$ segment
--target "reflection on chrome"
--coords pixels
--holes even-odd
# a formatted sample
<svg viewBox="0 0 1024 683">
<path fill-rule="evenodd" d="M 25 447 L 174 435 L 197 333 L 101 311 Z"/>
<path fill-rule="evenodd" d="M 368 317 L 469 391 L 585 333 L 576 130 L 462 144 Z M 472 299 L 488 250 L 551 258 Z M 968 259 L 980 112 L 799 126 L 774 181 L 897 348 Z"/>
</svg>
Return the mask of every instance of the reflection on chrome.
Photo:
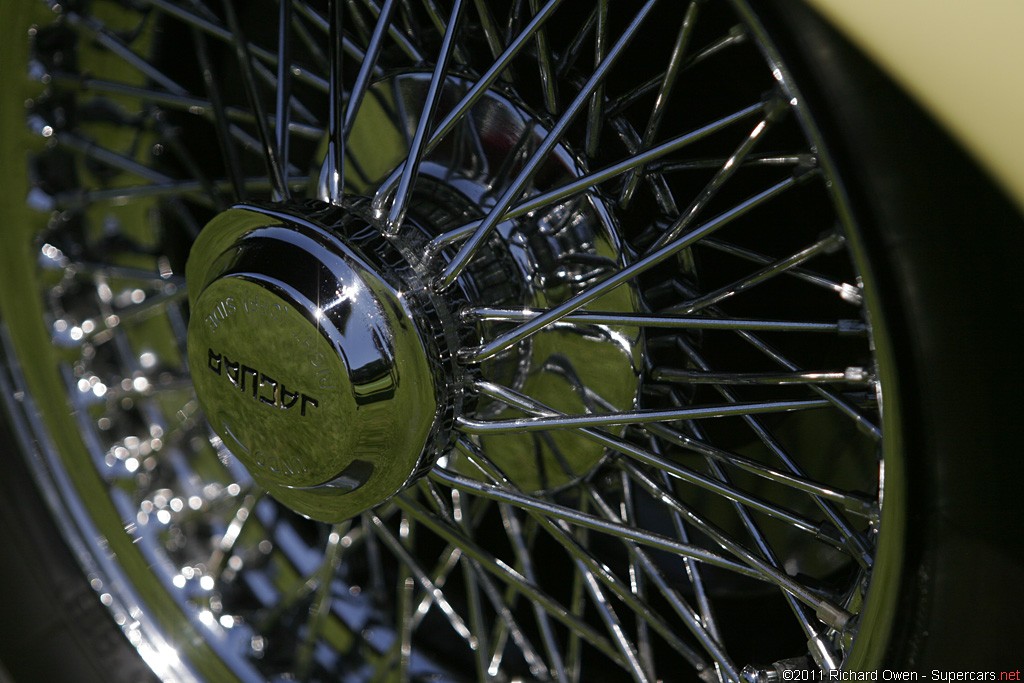
<svg viewBox="0 0 1024 683">
<path fill-rule="evenodd" d="M 653 0 L 608 25 L 609 2 L 594 2 L 591 20 L 548 3 L 510 2 L 499 23 L 484 3 L 387 2 L 336 3 L 355 16 L 342 37 L 318 3 L 238 4 L 235 20 L 199 3 L 158 2 L 143 13 L 136 36 L 79 7 L 40 29 L 30 57 L 45 77 L 29 115 L 49 146 L 32 153 L 39 169 L 67 153 L 74 169 L 32 194 L 36 286 L 72 415 L 48 405 L 12 359 L 3 394 L 26 397 L 11 407 L 40 443 L 37 474 L 94 587 L 152 670 L 165 679 L 378 680 L 383 671 L 405 680 L 449 679 L 471 673 L 500 680 L 593 680 L 595 671 L 638 680 L 670 679 L 687 666 L 706 680 L 738 680 L 748 658 L 769 663 L 804 647 L 803 665 L 831 669 L 848 660 L 874 564 L 879 511 L 880 391 L 856 262 L 794 92 L 738 2 L 710 2 L 699 30 L 688 13 L 665 10 L 672 30 L 652 24 Z M 254 27 L 240 65 L 218 49 L 239 22 Z M 753 625 L 785 634 L 783 650 L 759 651 L 742 636 Z M 619 69 L 617 60 L 648 43 L 666 57 Z M 295 68 L 278 70 L 277 34 L 293 41 Z M 58 97 L 67 95 L 97 118 L 68 121 Z M 56 424 L 82 439 L 60 451 L 48 436 Z M 5 336 L 7 357 L 25 358 L 26 341 Z M 270 110 L 257 94 L 271 89 L 289 96 Z M 733 604 L 748 598 L 769 605 L 764 616 Z M 172 39 L 194 48 L 178 70 Z M 278 11 L 295 13 L 279 33 Z"/>
</svg>

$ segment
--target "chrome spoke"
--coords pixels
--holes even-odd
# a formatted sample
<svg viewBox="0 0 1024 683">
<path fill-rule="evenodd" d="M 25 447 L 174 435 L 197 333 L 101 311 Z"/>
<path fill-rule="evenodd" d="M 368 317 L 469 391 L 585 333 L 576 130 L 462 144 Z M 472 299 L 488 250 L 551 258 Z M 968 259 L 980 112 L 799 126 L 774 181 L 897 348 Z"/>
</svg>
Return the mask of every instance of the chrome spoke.
<svg viewBox="0 0 1024 683">
<path fill-rule="evenodd" d="M 859 306 L 862 302 L 862 297 L 858 287 L 848 283 L 840 283 L 798 267 L 787 270 L 785 274 L 799 279 L 815 286 L 830 290 L 836 293 L 845 301 Z M 716 250 L 757 264 L 766 265 L 772 263 L 773 259 L 766 255 L 712 238 L 701 241 L 700 246 Z"/>
<path fill-rule="evenodd" d="M 520 654 L 527 663 L 532 675 L 539 680 L 548 680 L 547 667 L 537 651 L 527 638 L 525 631 L 519 626 L 510 609 L 509 601 L 505 600 L 494 585 L 492 580 L 481 570 L 478 564 L 473 564 L 474 568 L 493 608 L 500 617 L 501 633 L 509 633 Z M 483 676 L 490 676 L 490 671 L 489 661 L 497 659 L 497 649 L 489 660 L 485 659 L 486 669 L 480 671 Z"/>
<path fill-rule="evenodd" d="M 656 250 L 670 243 L 685 232 L 704 208 L 741 166 L 743 160 L 749 155 L 771 126 L 775 122 L 788 111 L 788 104 L 777 98 L 768 103 L 766 115 L 735 150 L 705 187 L 669 228 L 652 244 L 651 251 Z"/>
<path fill-rule="evenodd" d="M 504 596 L 500 594 L 490 577 L 483 571 L 478 563 L 470 561 L 463 563 L 464 570 L 471 573 L 473 579 L 472 583 L 483 588 L 484 593 L 500 620 L 497 631 L 499 636 L 495 641 L 511 636 L 519 651 L 529 665 L 531 672 L 535 677 L 546 679 L 547 668 L 513 615 L 510 606 L 519 595 L 510 585 Z M 436 510 L 449 525 L 462 527 L 464 531 L 470 532 L 461 505 L 461 492 L 453 489 L 450 498 L 453 504 L 448 506 L 443 493 L 435 488 L 431 480 L 423 480 L 422 487 L 431 493 L 427 497 L 434 502 Z M 482 627 L 474 631 L 477 639 L 476 648 L 478 676 L 488 677 L 489 664 L 498 653 L 493 653 L 490 659 L 486 656 L 490 649 L 487 643 L 487 635 Z"/>
<path fill-rule="evenodd" d="M 701 454 L 718 462 L 735 467 L 778 484 L 809 493 L 842 505 L 849 512 L 871 519 L 876 519 L 878 514 L 877 505 L 874 501 L 864 496 L 823 485 L 797 472 L 782 472 L 754 460 L 716 448 L 708 443 L 692 438 L 681 432 L 662 425 L 653 425 L 648 428 L 651 433 L 663 438 L 667 441 Z"/>
<path fill-rule="evenodd" d="M 668 311 L 679 313 L 693 313 L 709 306 L 718 304 L 730 297 L 738 294 L 763 283 L 788 271 L 823 253 L 833 252 L 843 244 L 844 238 L 838 234 L 831 234 L 824 237 L 817 242 L 787 257 L 780 259 L 749 275 L 688 301 L 672 306 Z"/>
<path fill-rule="evenodd" d="M 651 630 L 645 621 L 641 621 L 636 624 L 636 633 L 635 640 L 638 654 L 648 675 L 652 677 L 656 676 L 656 668 L 652 643 Z M 635 522 L 637 513 L 635 491 L 627 477 L 623 473 L 619 478 L 621 500 L 619 504 L 619 517 L 622 523 L 627 523 L 632 526 L 636 526 Z M 643 602 L 647 602 L 648 588 L 647 580 L 639 564 L 636 553 L 630 552 L 628 571 L 630 591 Z M 614 517 L 610 517 L 603 508 L 599 508 L 604 515 L 615 521 Z M 705 662 L 701 661 L 701 666 L 706 666 Z M 693 659 L 698 659 L 696 654 Z"/>
<path fill-rule="evenodd" d="M 322 563 L 316 575 L 316 587 L 303 634 L 297 649 L 296 660 L 296 672 L 300 680 L 307 680 L 312 672 L 315 647 L 325 628 L 331 612 L 333 601 L 331 593 L 332 580 L 341 562 L 343 547 L 341 541 L 347 531 L 348 523 L 333 527 L 328 536 Z"/>
<path fill-rule="evenodd" d="M 704 668 L 705 663 L 701 657 L 673 634 L 669 626 L 660 619 L 617 577 L 572 536 L 567 520 L 563 518 L 557 523 L 551 520 L 548 515 L 537 515 L 535 510 L 528 509 L 541 527 L 565 549 L 578 565 L 582 574 L 594 580 L 590 589 L 592 598 L 600 610 L 606 607 L 603 591 L 598 584 L 603 584 L 647 624 L 657 631 L 677 651 L 699 669 Z M 638 656 L 609 607 L 606 616 L 613 635 L 625 657 L 640 671 Z M 528 498 L 511 487 L 508 494 Z M 498 479 L 503 478 L 499 471 L 489 466 Z M 449 481 L 460 481 L 458 476 L 443 477 Z M 621 525 L 621 521 L 613 518 L 612 524 Z"/>
<path fill-rule="evenodd" d="M 378 8 L 376 4 L 373 0 L 365 0 L 370 12 L 375 16 L 375 31 L 376 25 L 383 21 L 387 24 L 388 35 L 410 59 L 414 63 L 420 63 L 424 61 L 424 58 L 413 43 L 407 36 L 394 25 L 384 21 L 389 12 L 386 10 L 387 0 L 385 0 L 385 9 Z M 368 53 L 364 60 L 370 59 Z M 374 40 L 371 38 L 371 46 Z"/>
<path fill-rule="evenodd" d="M 688 521 L 730 552 L 774 581 L 788 594 L 814 609 L 817 617 L 824 623 L 838 630 L 844 630 L 850 619 L 850 615 L 841 608 L 791 578 L 694 513 L 668 493 L 660 488 L 656 482 L 632 464 L 624 463 L 624 467 L 637 484 L 667 506 L 681 513 Z"/>
<path fill-rule="evenodd" d="M 523 49 L 544 23 L 564 0 L 548 0 L 544 7 L 518 35 L 512 40 L 504 51 L 435 128 L 423 151 L 424 156 L 435 149 L 438 143 L 445 138 L 466 115 L 469 110 L 486 95 L 489 89 L 507 70 L 511 62 Z M 385 204 L 404 172 L 404 160 L 381 184 L 376 191 L 374 199 L 374 209 L 383 214 Z"/>
<path fill-rule="evenodd" d="M 250 47 L 242 33 L 240 24 L 234 8 L 233 0 L 223 0 L 228 23 L 233 35 L 233 43 L 240 68 L 244 90 L 251 109 L 255 112 L 258 136 L 264 152 L 264 158 L 269 176 L 272 182 L 274 197 L 283 200 L 291 196 L 286 179 L 286 169 L 267 124 L 267 119 L 257 86 Z"/>
<path fill-rule="evenodd" d="M 107 202 L 120 203 L 125 201 L 150 198 L 175 197 L 202 195 L 207 189 L 202 181 L 194 180 L 167 180 L 160 182 L 72 193 L 59 194 L 53 198 L 56 207 L 70 209 L 88 206 L 97 203 Z M 210 181 L 211 189 L 219 196 L 241 191 L 243 197 L 253 193 L 269 192 L 271 188 L 270 180 L 265 177 L 245 177 L 236 185 L 235 179 Z M 290 176 L 289 181 L 290 187 L 294 190 L 300 189 L 310 183 L 310 178 L 303 176 Z"/>
<path fill-rule="evenodd" d="M 466 0 L 455 0 L 444 35 L 437 62 L 431 78 L 426 99 L 417 124 L 406 160 L 387 217 L 384 221 L 385 232 L 395 233 L 404 218 L 411 196 L 412 187 L 417 175 L 426 150 L 427 139 L 448 74 L 449 63 L 456 46 L 455 38 L 457 34 Z"/>
<path fill-rule="evenodd" d="M 87 92 L 121 95 L 141 101 L 160 105 L 167 108 L 203 117 L 213 122 L 217 107 L 211 99 L 205 99 L 192 95 L 177 94 L 158 89 L 105 79 L 75 76 L 68 74 L 57 73 L 53 75 L 54 80 L 72 87 L 77 87 Z M 309 139 L 318 139 L 322 132 L 320 127 L 306 123 L 288 120 L 287 124 L 288 132 Z M 236 106 L 225 106 L 224 111 L 225 118 L 233 122 L 255 125 L 255 116 L 247 110 Z M 236 127 L 232 127 L 232 134 L 240 139 L 246 134 Z M 279 120 L 275 118 L 273 122 L 276 127 Z"/>
<path fill-rule="evenodd" d="M 846 400 L 831 390 L 820 385 L 810 385 L 812 390 L 830 403 L 854 422 L 860 430 L 877 440 L 881 438 L 881 429 Z M 752 333 L 747 331 L 738 331 L 738 335 L 789 372 L 801 372 L 800 368 Z"/>
<path fill-rule="evenodd" d="M 691 1 L 686 11 L 656 99 L 642 138 L 641 149 L 647 149 L 652 145 L 661 125 L 670 96 L 680 73 L 697 18 L 699 7 L 698 2 Z M 634 170 L 627 179 L 621 192 L 619 201 L 621 206 L 628 207 L 639 182 L 640 172 Z"/>
<path fill-rule="evenodd" d="M 858 505 L 856 497 L 841 494 L 837 497 L 835 491 L 811 490 L 814 501 L 843 537 L 844 542 L 856 560 L 870 565 L 870 556 L 859 535 L 852 530 L 849 524 L 832 506 L 828 501 L 833 500 L 842 504 L 852 511 L 856 511 L 871 518 L 877 518 L 878 512 L 876 504 L 861 500 Z M 768 430 L 755 418 L 745 417 L 747 424 L 775 457 L 793 474 L 802 479 L 807 479 L 802 470 L 778 443 Z M 703 358 L 687 344 L 680 344 L 684 351 L 699 368 L 710 369 Z M 727 400 L 736 400 L 734 395 L 726 386 L 717 386 L 717 391 Z"/>
<path fill-rule="evenodd" d="M 328 11 L 331 18 L 328 40 L 329 44 L 328 60 L 329 64 L 328 144 L 318 183 L 318 197 L 325 202 L 337 205 L 342 199 L 344 187 L 345 149 L 345 134 L 346 126 L 342 94 L 344 90 L 342 72 L 344 50 L 342 40 L 342 18 L 344 11 L 342 0 L 329 0 Z"/>
<path fill-rule="evenodd" d="M 41 256 L 48 265 L 81 275 L 87 275 L 99 282 L 114 280 L 129 280 L 141 285 L 170 292 L 184 288 L 185 280 L 168 269 L 156 271 L 104 263 L 71 260 L 58 249 L 50 245 L 42 245 Z"/>
<path fill-rule="evenodd" d="M 477 580 L 477 569 L 468 563 L 463 563 L 463 574 L 466 585 L 465 593 L 469 607 L 471 628 L 476 635 L 476 643 L 474 649 L 477 680 L 482 681 L 487 680 L 491 667 L 492 657 L 488 655 L 492 653 L 487 636 L 487 632 L 482 611 L 481 590 Z"/>
<path fill-rule="evenodd" d="M 247 195 L 243 171 L 240 161 L 238 151 L 230 132 L 231 127 L 220 89 L 219 80 L 214 72 L 205 37 L 197 29 L 193 29 L 192 34 L 197 47 L 197 51 L 204 82 L 213 110 L 213 116 L 222 157 L 236 200 L 243 200 Z"/>
<path fill-rule="evenodd" d="M 434 572 L 429 575 L 429 582 L 442 591 L 449 577 L 461 563 L 461 551 L 457 546 L 449 545 L 441 555 Z M 419 627 L 430 608 L 434 604 L 432 592 L 425 592 L 413 611 L 413 615 L 411 619 L 411 625 L 414 630 Z"/>
<path fill-rule="evenodd" d="M 437 282 L 437 288 L 444 289 L 451 285 L 486 238 L 500 221 L 500 217 L 521 195 L 543 161 L 558 142 L 571 122 L 582 109 L 587 99 L 594 93 L 655 4 L 655 0 L 648 0 L 640 10 L 574 99 L 567 107 L 557 122 L 545 136 L 543 142 L 498 201 L 485 220 L 461 246 L 458 252 L 447 265 Z"/>
<path fill-rule="evenodd" d="M 464 553 L 477 561 L 482 568 L 504 582 L 512 586 L 544 609 L 549 615 L 567 626 L 599 651 L 621 666 L 623 662 L 619 654 L 608 640 L 576 615 L 568 613 L 562 606 L 510 567 L 480 548 L 473 542 L 454 529 L 436 519 L 427 511 L 411 501 L 402 500 L 397 503 L 413 518 L 445 539 L 462 547 Z"/>
<path fill-rule="evenodd" d="M 413 651 L 413 636 L 412 615 L 413 599 L 415 584 L 412 574 L 413 568 L 403 563 L 399 569 L 397 589 L 398 593 L 396 613 L 401 619 L 398 629 L 399 662 L 398 677 L 399 681 L 406 681 L 410 678 L 409 674 Z M 410 535 L 411 524 L 404 516 L 401 523 L 401 534 L 407 545 Z"/>
<path fill-rule="evenodd" d="M 540 27 L 535 34 L 537 57 L 537 62 L 545 106 L 549 114 L 556 114 L 558 109 L 558 95 L 556 89 L 556 79 L 554 75 L 550 48 L 545 30 Z M 539 13 L 538 0 L 529 0 L 530 10 L 536 17 Z"/>
<path fill-rule="evenodd" d="M 291 94 L 292 88 L 290 67 L 292 63 L 291 33 L 292 15 L 292 7 L 291 0 L 279 0 L 278 46 L 277 67 L 277 87 L 275 101 L 275 145 L 282 161 L 282 171 L 284 186 L 288 188 L 288 165 L 290 146 L 290 130 Z"/>
<path fill-rule="evenodd" d="M 587 304 L 597 298 L 659 264 L 725 226 L 730 222 L 763 204 L 796 185 L 800 179 L 796 177 L 790 177 L 755 195 L 726 212 L 695 228 L 685 235 L 653 252 L 591 288 L 564 303 L 475 349 L 467 349 L 460 353 L 465 361 L 478 362 L 487 359 Z"/>
<path fill-rule="evenodd" d="M 748 38 L 747 32 L 742 25 L 736 25 L 729 31 L 727 35 L 702 49 L 685 61 L 682 67 L 684 71 L 719 53 L 724 49 L 745 43 Z M 617 114 L 647 94 L 656 91 L 665 80 L 665 73 L 649 79 L 635 88 L 612 101 L 608 108 L 610 114 Z"/>
<path fill-rule="evenodd" d="M 85 156 L 115 169 L 149 181 L 159 183 L 173 181 L 170 177 L 143 164 L 129 156 L 107 148 L 96 142 L 81 137 L 72 133 L 62 133 L 55 136 L 57 144 L 80 153 Z"/>
<path fill-rule="evenodd" d="M 736 667 L 703 622 L 701 617 L 668 582 L 663 574 L 645 551 L 633 545 L 628 545 L 630 552 L 646 576 L 649 577 L 690 631 L 729 679 L 736 681 L 740 680 Z M 598 494 L 591 492 L 590 496 L 605 517 L 614 522 L 623 523 L 608 503 Z"/>
<path fill-rule="evenodd" d="M 755 544 L 760 554 L 771 566 L 779 568 L 780 564 L 776 555 L 762 530 L 745 509 L 734 503 L 734 509 L 748 535 Z M 800 626 L 808 638 L 809 643 L 818 643 L 823 650 L 828 648 L 827 642 L 822 638 L 817 627 L 802 605 L 798 601 L 798 596 L 792 593 L 785 595 L 786 601 Z M 838 617 L 841 623 L 845 623 L 845 615 L 830 613 L 834 606 L 827 603 L 815 608 L 815 614 L 818 618 L 836 629 L 841 630 L 831 618 Z M 717 463 L 709 461 L 709 467 L 715 477 L 724 482 L 729 483 L 729 479 Z M 698 428 L 696 432 L 698 436 L 702 436 Z"/>
<path fill-rule="evenodd" d="M 402 561 L 402 565 L 408 568 L 412 574 L 411 579 L 420 585 L 421 589 L 431 596 L 432 600 L 442 612 L 454 632 L 475 647 L 476 643 L 474 632 L 468 627 L 462 617 L 449 602 L 444 592 L 433 583 L 430 577 L 417 561 L 406 546 L 401 537 L 397 537 L 387 528 L 382 520 L 376 515 L 370 515 L 373 530 L 388 549 Z M 403 520 L 403 529 L 407 530 L 400 532 L 400 536 L 404 537 L 409 526 L 408 520 Z M 403 658 L 407 654 L 403 650 Z"/>
<path fill-rule="evenodd" d="M 743 167 L 796 166 L 812 167 L 818 162 L 815 155 L 806 153 L 788 154 L 781 154 L 761 153 L 763 154 L 749 154 L 739 165 Z M 726 159 L 712 159 L 689 159 L 681 161 L 662 161 L 650 164 L 647 173 L 664 173 L 721 168 L 726 163 Z"/>
<path fill-rule="evenodd" d="M 605 95 L 605 88 L 603 83 L 599 83 L 591 96 L 588 108 L 585 149 L 588 155 L 593 156 L 597 154 L 602 130 Z M 604 60 L 608 41 L 609 5 L 607 0 L 598 0 L 596 9 L 597 19 L 595 30 L 594 53 L 594 60 L 596 70 Z"/>
<path fill-rule="evenodd" d="M 687 577 L 694 593 L 694 598 L 699 608 L 699 620 L 695 623 L 706 636 L 697 635 L 698 639 L 707 638 L 712 642 L 704 645 L 719 666 L 724 666 L 721 657 L 717 652 L 716 647 L 721 647 L 723 640 L 708 593 L 700 564 L 689 558 L 683 558 Z M 689 533 L 682 516 L 678 510 L 671 510 L 670 515 L 678 538 L 685 543 L 690 543 Z M 662 473 L 661 481 L 664 486 L 670 488 L 671 482 L 668 473 Z M 719 679 L 722 680 L 722 672 L 719 670 Z"/>
<path fill-rule="evenodd" d="M 598 9 L 594 8 L 589 14 L 586 20 L 580 24 L 579 29 L 564 51 L 559 63 L 557 72 L 560 76 L 564 76 L 569 69 L 573 66 L 582 50 L 584 43 L 587 38 L 595 29 L 598 18 Z"/>
<path fill-rule="evenodd" d="M 522 525 L 510 505 L 498 505 L 506 531 L 523 574 L 530 581 L 536 584 L 536 576 L 534 572 L 530 546 L 526 539 L 526 535 L 522 529 Z M 556 680 L 562 683 L 568 680 L 567 674 L 560 650 L 555 638 L 551 622 L 547 614 L 538 606 L 534 605 L 533 610 L 534 618 L 539 628 L 547 657 Z"/>
<path fill-rule="evenodd" d="M 75 12 L 70 12 L 65 15 L 68 21 L 90 34 L 95 40 L 132 67 L 171 93 L 184 96 L 188 95 L 188 91 L 135 52 L 101 23 L 95 19 L 84 17 Z"/>
<path fill-rule="evenodd" d="M 672 422 L 680 420 L 694 420 L 734 416 L 819 409 L 827 406 L 828 402 L 823 399 L 779 401 L 727 404 L 686 408 L 675 410 L 661 410 L 639 411 L 605 414 L 567 415 L 556 417 L 534 417 L 503 420 L 475 420 L 461 417 L 457 423 L 460 430 L 468 434 L 479 434 L 536 431 L 555 429 L 572 429 L 658 422 Z"/>
<path fill-rule="evenodd" d="M 331 30 L 331 23 L 326 16 L 320 14 L 306 2 L 296 1 L 295 8 L 314 26 L 328 35 Z M 342 36 L 341 46 L 345 53 L 352 59 L 359 63 L 367 57 L 366 53 L 347 36 Z M 327 79 L 307 76 L 309 72 L 303 69 L 295 69 L 296 76 L 302 79 L 307 79 L 310 84 L 326 92 L 330 87 Z M 272 56 L 266 58 L 272 61 Z"/>
<path fill-rule="evenodd" d="M 345 0 L 352 28 L 349 33 L 354 35 L 356 40 L 362 45 L 367 45 L 370 41 L 370 28 L 356 0 Z"/>
<path fill-rule="evenodd" d="M 758 559 L 763 558 L 772 568 L 779 569 L 779 563 L 776 557 L 763 533 L 748 511 L 738 504 L 734 503 L 734 511 L 740 519 L 747 534 L 754 543 L 760 556 Z M 813 626 L 794 594 L 790 593 L 785 596 L 786 600 L 805 633 L 810 634 L 814 632 Z M 731 484 L 729 479 L 716 463 L 708 461 L 712 476 L 726 484 Z M 640 474 L 637 470 L 632 470 L 629 475 L 636 476 Z M 649 480 L 645 483 L 656 485 L 656 480 Z M 721 534 L 716 540 L 722 545 L 723 541 Z M 721 533 L 712 529 L 712 533 Z M 757 556 L 752 555 L 749 557 L 756 558 Z"/>
<path fill-rule="evenodd" d="M 102 343 L 110 338 L 112 331 L 125 324 L 159 314 L 167 307 L 184 301 L 186 293 L 185 289 L 163 293 L 147 297 L 143 302 L 113 309 L 104 319 L 101 324 L 95 325 L 91 331 L 83 334 L 81 341 L 87 341 L 97 344 Z"/>
<path fill-rule="evenodd" d="M 577 564 L 579 574 L 584 586 L 591 597 L 591 603 L 595 608 L 622 655 L 633 678 L 638 683 L 645 683 L 650 680 L 643 670 L 636 651 L 624 629 L 612 606 L 606 597 L 596 577 L 588 570 L 581 560 Z"/>
<path fill-rule="evenodd" d="M 548 192 L 516 205 L 504 215 L 503 219 L 514 218 L 547 205 L 554 204 L 579 192 L 626 173 L 632 173 L 653 161 L 664 157 L 725 128 L 761 110 L 764 106 L 759 104 L 750 106 L 693 131 L 637 153 L 623 161 L 582 177 L 570 184 Z"/>
<path fill-rule="evenodd" d="M 672 329 L 729 330 L 739 330 L 861 335 L 867 330 L 860 321 L 846 320 L 826 322 L 713 318 L 699 316 L 604 313 L 596 312 L 572 313 L 561 317 L 560 321 L 585 324 L 631 326 Z M 551 310 L 522 310 L 480 308 L 465 310 L 462 315 L 467 320 L 499 322 L 525 322 L 547 313 Z M 810 380 L 814 379 L 814 373 L 789 373 L 794 380 L 804 375 Z M 860 375 L 844 376 L 832 381 L 863 381 L 855 379 Z M 824 376 L 830 373 L 818 373 Z"/>
<path fill-rule="evenodd" d="M 236 43 L 231 30 L 219 24 L 217 20 L 208 16 L 201 16 L 169 0 L 144 0 L 149 4 L 199 30 L 237 49 Z M 312 73 L 309 70 L 292 65 L 292 71 L 297 78 L 323 91 L 327 91 L 327 84 L 326 80 Z M 277 53 L 258 46 L 249 46 L 253 55 L 272 67 L 277 67 Z M 259 66 L 253 65 L 254 71 L 270 86 L 277 87 L 272 73 L 261 70 Z M 206 8 L 192 0 L 197 10 Z"/>
<path fill-rule="evenodd" d="M 639 462 L 656 468 L 678 479 L 713 492 L 726 499 L 757 510 L 769 516 L 785 522 L 796 529 L 819 538 L 841 548 L 841 540 L 827 538 L 821 526 L 792 512 L 745 492 L 708 477 L 659 455 L 601 431 L 584 428 L 579 432 L 586 437 Z M 530 412 L 537 413 L 557 419 L 557 412 L 507 388 L 481 385 L 480 390 L 493 397 Z"/>
<path fill-rule="evenodd" d="M 207 564 L 210 574 L 217 581 L 227 567 L 228 560 L 232 555 L 241 534 L 252 515 L 253 509 L 262 497 L 262 494 L 250 494 L 245 495 L 242 504 L 238 508 L 210 557 Z"/>
<path fill-rule="evenodd" d="M 504 45 L 495 19 L 487 5 L 485 0 L 474 0 L 474 4 L 480 25 L 492 56 L 497 61 L 504 49 Z"/>
<path fill-rule="evenodd" d="M 583 176 L 573 182 L 516 204 L 500 215 L 499 222 L 524 216 L 533 211 L 556 204 L 577 194 L 591 190 L 597 185 L 618 177 L 635 169 L 678 150 L 762 110 L 763 104 L 753 105 L 689 133 L 665 142 L 616 164 Z M 431 244 L 431 250 L 435 251 L 443 246 L 469 237 L 480 227 L 483 221 L 477 221 L 435 237 Z"/>
<path fill-rule="evenodd" d="M 843 383 L 866 384 L 871 382 L 871 376 L 861 368 L 851 368 L 841 371 L 770 373 L 719 373 L 683 370 L 672 368 L 655 368 L 652 372 L 652 378 L 658 381 L 666 381 L 687 384 L 764 385 L 807 384 L 828 384 Z"/>
<path fill-rule="evenodd" d="M 633 529 L 612 523 L 600 517 L 580 512 L 574 509 L 539 500 L 531 496 L 515 492 L 507 488 L 485 484 L 438 468 L 430 475 L 439 483 L 497 501 L 511 504 L 528 511 L 538 512 L 549 518 L 555 519 L 620 538 L 624 538 L 650 547 L 666 551 L 753 578 L 764 580 L 771 579 L 732 561 L 698 546 L 683 544 L 665 536 L 642 530 Z"/>
<path fill-rule="evenodd" d="M 580 681 L 581 679 L 583 641 L 576 633 L 570 633 L 569 642 L 567 646 L 567 659 L 570 676 L 572 681 Z M 583 578 L 578 574 L 573 577 L 572 593 L 570 603 L 571 613 L 579 617 L 584 613 L 586 598 Z"/>
<path fill-rule="evenodd" d="M 372 35 L 368 44 L 367 51 L 345 106 L 344 125 L 342 140 L 342 148 L 348 139 L 353 125 L 377 67 L 377 62 L 383 45 L 384 31 L 392 28 L 392 17 L 396 4 L 396 0 L 386 0 L 376 21 Z"/>
</svg>

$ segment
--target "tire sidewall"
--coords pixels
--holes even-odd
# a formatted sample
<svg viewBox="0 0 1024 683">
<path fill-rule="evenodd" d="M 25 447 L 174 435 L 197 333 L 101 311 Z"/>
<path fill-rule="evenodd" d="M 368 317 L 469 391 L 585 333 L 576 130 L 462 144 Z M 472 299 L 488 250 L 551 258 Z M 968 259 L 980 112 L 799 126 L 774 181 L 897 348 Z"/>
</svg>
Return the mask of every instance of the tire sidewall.
<svg viewBox="0 0 1024 683">
<path fill-rule="evenodd" d="M 934 120 L 830 26 L 800 2 L 774 0 L 765 6 L 763 18 L 795 73 L 842 177 L 883 301 L 881 314 L 889 331 L 897 371 L 905 477 L 906 525 L 897 612 L 883 662 L 931 676 L 943 670 L 992 672 L 1019 665 L 1024 639 L 1019 617 L 1024 610 L 1024 524 L 1018 499 L 1024 476 L 1024 460 L 1016 455 L 1024 438 L 1019 411 L 1019 387 L 1024 385 L 1019 337 L 1024 287 L 1016 274 L 1024 247 L 1024 221 L 1011 202 Z"/>
</svg>

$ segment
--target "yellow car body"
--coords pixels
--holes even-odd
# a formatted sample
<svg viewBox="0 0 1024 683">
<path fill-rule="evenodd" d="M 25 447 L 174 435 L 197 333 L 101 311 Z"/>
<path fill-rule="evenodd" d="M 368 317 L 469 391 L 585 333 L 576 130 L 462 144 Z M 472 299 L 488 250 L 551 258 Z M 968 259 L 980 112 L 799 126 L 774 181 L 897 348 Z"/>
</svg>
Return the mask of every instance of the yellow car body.
<svg viewBox="0 0 1024 683">
<path fill-rule="evenodd" d="M 1012 197 L 1019 207 L 1024 208 L 1024 76 L 1024 42 L 1019 31 L 1024 24 L 1024 4 L 1018 0 L 983 0 L 975 2 L 944 0 L 808 0 L 823 15 L 914 97 L 963 145 Z"/>
</svg>

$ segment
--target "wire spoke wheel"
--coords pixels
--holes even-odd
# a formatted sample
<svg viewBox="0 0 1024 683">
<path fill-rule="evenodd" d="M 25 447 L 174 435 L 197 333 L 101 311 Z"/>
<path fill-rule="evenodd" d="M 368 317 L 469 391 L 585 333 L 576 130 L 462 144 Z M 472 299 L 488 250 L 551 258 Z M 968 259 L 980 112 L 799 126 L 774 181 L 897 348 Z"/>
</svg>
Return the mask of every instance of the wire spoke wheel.
<svg viewBox="0 0 1024 683">
<path fill-rule="evenodd" d="M 871 666 L 875 655 L 863 634 L 887 629 L 885 579 L 898 561 L 900 498 L 882 495 L 901 486 L 898 438 L 878 296 L 837 176 L 789 70 L 744 1 L 375 0 L 202 3 L 198 0 L 42 3 L 29 38 L 30 189 L 21 233 L 5 236 L 4 268 L 20 277 L 23 316 L 5 323 L 13 412 L 40 446 L 32 467 L 96 591 L 155 673 L 169 678 L 339 680 L 769 681 L 782 670 Z"/>
</svg>

